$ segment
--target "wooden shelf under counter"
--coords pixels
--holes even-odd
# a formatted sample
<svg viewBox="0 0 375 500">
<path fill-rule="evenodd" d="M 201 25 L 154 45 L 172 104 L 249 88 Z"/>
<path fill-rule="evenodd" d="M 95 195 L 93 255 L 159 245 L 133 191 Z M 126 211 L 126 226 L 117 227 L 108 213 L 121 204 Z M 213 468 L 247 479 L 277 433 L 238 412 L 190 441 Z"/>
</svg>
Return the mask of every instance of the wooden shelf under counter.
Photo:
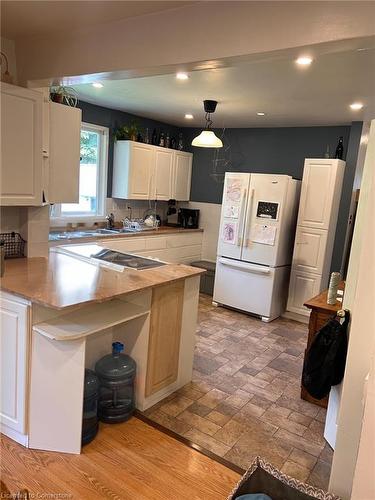
<svg viewBox="0 0 375 500">
<path fill-rule="evenodd" d="M 324 325 L 330 319 L 336 315 L 337 311 L 342 308 L 342 301 L 338 301 L 338 299 L 334 305 L 327 304 L 327 298 L 328 290 L 326 289 L 318 295 L 304 303 L 304 305 L 311 310 L 309 322 L 309 327 L 307 345 L 305 352 L 305 356 L 313 340 L 315 335 Z M 328 402 L 328 396 L 320 400 L 318 400 L 312 397 L 303 386 L 301 381 L 301 398 L 324 408 L 327 408 Z M 339 290 L 344 291 L 345 283 L 343 280 L 339 286 Z"/>
</svg>

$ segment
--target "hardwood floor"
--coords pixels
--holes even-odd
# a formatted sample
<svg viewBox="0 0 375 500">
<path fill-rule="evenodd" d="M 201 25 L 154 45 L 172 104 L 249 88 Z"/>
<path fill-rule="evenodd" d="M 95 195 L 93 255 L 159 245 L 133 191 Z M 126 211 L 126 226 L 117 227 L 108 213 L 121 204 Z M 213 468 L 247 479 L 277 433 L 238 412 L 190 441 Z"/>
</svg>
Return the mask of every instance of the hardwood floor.
<svg viewBox="0 0 375 500">
<path fill-rule="evenodd" d="M 50 494 L 49 498 L 81 500 L 87 499 L 136 500 L 169 500 L 191 500 L 195 499 L 216 500 L 225 499 L 239 478 L 238 474 L 137 419 L 133 418 L 126 423 L 114 425 L 101 424 L 100 431 L 95 440 L 84 448 L 82 455 L 72 455 L 26 449 L 6 437 L 1 436 L 1 477 L 12 493 L 26 487 L 33 494 Z"/>
</svg>

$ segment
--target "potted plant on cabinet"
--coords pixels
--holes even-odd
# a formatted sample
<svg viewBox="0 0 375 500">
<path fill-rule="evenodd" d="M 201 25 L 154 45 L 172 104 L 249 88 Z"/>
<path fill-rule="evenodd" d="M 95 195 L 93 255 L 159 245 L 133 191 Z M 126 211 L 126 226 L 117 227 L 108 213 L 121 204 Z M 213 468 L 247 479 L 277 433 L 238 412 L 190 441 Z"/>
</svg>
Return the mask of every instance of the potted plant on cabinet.
<svg viewBox="0 0 375 500">
<path fill-rule="evenodd" d="M 78 100 L 77 92 L 74 88 L 60 85 L 58 86 L 50 86 L 50 99 L 54 102 L 62 104 L 66 104 L 73 107 L 76 107 Z"/>
<path fill-rule="evenodd" d="M 115 141 L 122 140 L 128 140 L 137 141 L 137 138 L 140 132 L 140 129 L 137 123 L 138 122 L 132 121 L 129 125 L 125 125 L 114 130 L 114 139 Z"/>
</svg>

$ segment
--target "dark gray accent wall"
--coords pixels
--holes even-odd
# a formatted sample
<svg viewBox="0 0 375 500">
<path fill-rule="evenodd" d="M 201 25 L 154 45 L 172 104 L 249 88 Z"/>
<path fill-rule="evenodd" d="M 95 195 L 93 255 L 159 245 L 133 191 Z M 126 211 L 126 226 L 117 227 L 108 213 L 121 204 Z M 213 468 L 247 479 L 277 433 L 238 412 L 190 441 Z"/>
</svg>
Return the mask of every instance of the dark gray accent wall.
<svg viewBox="0 0 375 500">
<path fill-rule="evenodd" d="M 302 179 L 304 158 L 318 158 L 323 157 L 328 143 L 331 155 L 334 155 L 339 136 L 343 136 L 345 150 L 344 155 L 345 159 L 351 126 L 327 126 L 325 127 L 314 127 L 227 129 L 225 133 L 224 146 L 220 151 L 220 157 L 225 157 L 229 162 L 228 166 L 222 171 L 232 171 L 262 173 L 287 174 L 297 179 Z M 191 151 L 194 153 L 191 195 L 191 201 L 215 203 L 221 203 L 223 187 L 223 182 L 219 182 L 212 175 L 215 150 L 191 147 Z M 190 144 L 193 137 L 199 133 L 200 129 L 185 129 L 186 141 Z M 221 130 L 215 132 L 220 136 Z"/>
<path fill-rule="evenodd" d="M 108 127 L 110 131 L 108 177 L 108 196 L 112 196 L 113 144 L 112 135 L 113 129 L 136 120 L 143 129 L 149 128 L 150 135 L 154 128 L 176 137 L 182 131 L 186 150 L 194 152 L 191 194 L 191 201 L 214 203 L 221 203 L 223 187 L 223 179 L 225 171 L 288 174 L 297 179 L 302 179 L 304 159 L 323 157 L 328 144 L 331 156 L 335 153 L 338 138 L 343 135 L 345 148 L 344 155 L 347 162 L 344 180 L 331 269 L 340 270 L 355 171 L 362 126 L 362 122 L 355 122 L 350 126 L 294 127 L 234 129 L 227 129 L 225 133 L 224 147 L 220 152 L 219 158 L 225 158 L 228 163 L 225 168 L 219 167 L 220 176 L 213 176 L 213 162 L 216 150 L 191 147 L 191 141 L 202 129 L 188 128 L 181 128 L 128 113 L 90 104 L 82 101 L 77 105 L 82 109 L 82 121 Z M 214 131 L 220 136 L 222 131 Z"/>
<path fill-rule="evenodd" d="M 314 127 L 227 129 L 225 133 L 224 147 L 220 152 L 220 157 L 229 161 L 228 166 L 221 171 L 229 171 L 283 174 L 290 175 L 297 179 L 302 179 L 304 162 L 304 158 L 316 158 L 323 157 L 328 144 L 331 157 L 334 155 L 339 137 L 343 135 L 344 145 L 344 160 L 347 156 L 347 164 L 345 173 L 332 261 L 331 270 L 340 270 L 353 182 L 360 137 L 361 123 L 356 122 L 352 126 L 334 126 Z M 194 154 L 191 195 L 191 201 L 215 203 L 221 203 L 223 187 L 223 178 L 212 175 L 215 150 L 190 147 Z M 199 133 L 200 129 L 185 129 L 184 133 L 191 136 L 186 138 L 191 143 L 192 138 Z M 221 130 L 215 132 L 220 136 Z"/>
<path fill-rule="evenodd" d="M 180 129 L 174 126 L 150 119 L 138 116 L 128 113 L 99 106 L 81 101 L 77 105 L 82 111 L 82 121 L 93 124 L 104 126 L 109 128 L 110 132 L 108 166 L 108 183 L 107 194 L 109 198 L 111 196 L 112 188 L 113 158 L 113 151 L 114 147 L 113 134 L 114 129 L 127 124 L 130 124 L 134 119 L 144 131 L 148 127 L 150 136 L 152 135 L 154 128 L 165 133 L 169 132 L 171 136 L 175 136 L 177 139 Z"/>
</svg>

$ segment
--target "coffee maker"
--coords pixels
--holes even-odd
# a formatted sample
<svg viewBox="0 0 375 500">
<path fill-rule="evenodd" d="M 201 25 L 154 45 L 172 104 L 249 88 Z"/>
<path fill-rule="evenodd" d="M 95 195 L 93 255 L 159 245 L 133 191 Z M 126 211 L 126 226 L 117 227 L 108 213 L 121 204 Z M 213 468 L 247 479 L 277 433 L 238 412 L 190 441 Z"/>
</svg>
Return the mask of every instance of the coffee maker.
<svg viewBox="0 0 375 500">
<path fill-rule="evenodd" d="M 181 227 L 187 229 L 198 229 L 199 227 L 199 212 L 201 212 L 197 209 L 180 208 L 178 211 L 178 222 Z"/>
</svg>

